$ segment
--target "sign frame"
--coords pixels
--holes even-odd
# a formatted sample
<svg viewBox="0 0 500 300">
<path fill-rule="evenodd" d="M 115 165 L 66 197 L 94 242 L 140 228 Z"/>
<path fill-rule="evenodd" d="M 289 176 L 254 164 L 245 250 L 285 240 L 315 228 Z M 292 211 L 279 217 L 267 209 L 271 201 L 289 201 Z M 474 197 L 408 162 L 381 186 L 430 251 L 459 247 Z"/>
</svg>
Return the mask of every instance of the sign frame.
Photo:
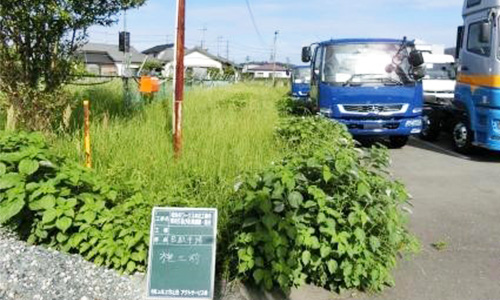
<svg viewBox="0 0 500 300">
<path fill-rule="evenodd" d="M 146 290 L 146 299 L 151 300 L 213 300 L 215 297 L 215 276 L 217 245 L 218 210 L 215 208 L 201 208 L 157 207 L 153 207 L 152 212 L 152 216 L 150 228 L 150 234 L 148 254 L 148 264 L 146 276 L 147 281 Z M 212 294 L 205 298 L 187 298 L 177 297 L 173 298 L 169 296 L 150 296 L 150 292 L 151 288 L 150 284 L 150 280 L 152 261 L 153 244 L 154 234 L 154 222 L 155 213 L 159 211 L 176 212 L 189 212 L 206 211 L 213 212 L 214 217 L 213 228 L 213 237 L 214 235 L 213 250 L 211 264 L 211 276 L 210 280 L 212 292 Z"/>
</svg>

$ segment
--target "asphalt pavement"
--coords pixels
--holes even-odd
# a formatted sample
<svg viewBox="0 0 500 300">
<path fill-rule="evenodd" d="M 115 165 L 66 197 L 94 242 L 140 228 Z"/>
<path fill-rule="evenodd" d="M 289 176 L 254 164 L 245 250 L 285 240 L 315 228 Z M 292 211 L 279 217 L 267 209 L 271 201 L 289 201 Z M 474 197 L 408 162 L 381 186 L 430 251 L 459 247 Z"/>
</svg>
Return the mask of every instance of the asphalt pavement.
<svg viewBox="0 0 500 300">
<path fill-rule="evenodd" d="M 422 252 L 410 259 L 402 261 L 395 272 L 396 286 L 375 297 L 364 296 L 360 299 L 409 300 L 500 300 L 500 153 L 485 151 L 478 151 L 470 156 L 459 155 L 453 152 L 449 137 L 443 137 L 438 143 L 429 143 L 413 138 L 407 147 L 399 150 L 391 150 L 394 176 L 404 181 L 413 197 L 413 212 L 411 216 L 410 230 L 420 238 L 422 245 Z"/>
</svg>

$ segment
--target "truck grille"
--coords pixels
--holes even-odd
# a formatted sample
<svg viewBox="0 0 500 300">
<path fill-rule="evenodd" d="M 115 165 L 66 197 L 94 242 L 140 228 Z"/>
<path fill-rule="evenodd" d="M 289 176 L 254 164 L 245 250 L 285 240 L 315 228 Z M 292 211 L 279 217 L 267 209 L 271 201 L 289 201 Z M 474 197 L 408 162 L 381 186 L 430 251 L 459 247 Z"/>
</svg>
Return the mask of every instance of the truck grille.
<svg viewBox="0 0 500 300">
<path fill-rule="evenodd" d="M 361 105 L 339 105 L 339 110 L 340 108 L 341 113 L 354 114 L 369 114 L 388 115 L 398 113 L 404 113 L 408 108 L 408 104 L 365 104 Z"/>
</svg>

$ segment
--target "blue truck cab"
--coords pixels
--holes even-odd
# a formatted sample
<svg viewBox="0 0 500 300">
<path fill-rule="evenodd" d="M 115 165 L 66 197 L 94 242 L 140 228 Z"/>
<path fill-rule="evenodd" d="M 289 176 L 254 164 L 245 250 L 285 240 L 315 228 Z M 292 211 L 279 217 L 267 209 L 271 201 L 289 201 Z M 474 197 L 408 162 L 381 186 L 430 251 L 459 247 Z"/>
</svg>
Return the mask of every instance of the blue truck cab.
<svg viewBox="0 0 500 300">
<path fill-rule="evenodd" d="M 296 99 L 306 99 L 309 97 L 310 85 L 311 75 L 310 66 L 297 66 L 292 69 L 291 78 L 291 96 Z"/>
<path fill-rule="evenodd" d="M 464 25 L 459 27 L 457 39 L 458 73 L 455 97 L 453 105 L 455 118 L 452 134 L 455 147 L 459 152 L 467 153 L 475 146 L 486 148 L 491 150 L 500 151 L 500 27 L 500 0 L 465 0 L 463 10 Z"/>
<path fill-rule="evenodd" d="M 387 136 L 393 148 L 399 148 L 405 145 L 411 135 L 420 133 L 422 125 L 423 91 L 421 80 L 424 75 L 423 60 L 422 53 L 414 49 L 414 44 L 404 39 L 343 39 L 326 41 L 311 45 L 315 48 L 305 46 L 302 50 L 302 61 L 311 63 L 311 71 L 310 98 L 315 108 L 320 114 L 344 124 L 354 136 Z"/>
</svg>

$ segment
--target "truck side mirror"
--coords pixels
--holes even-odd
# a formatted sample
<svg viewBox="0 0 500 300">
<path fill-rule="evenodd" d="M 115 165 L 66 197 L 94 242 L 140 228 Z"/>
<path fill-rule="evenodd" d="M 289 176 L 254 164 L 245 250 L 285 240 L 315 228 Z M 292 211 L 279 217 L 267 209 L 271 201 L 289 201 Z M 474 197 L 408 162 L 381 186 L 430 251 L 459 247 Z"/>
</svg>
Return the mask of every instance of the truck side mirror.
<svg viewBox="0 0 500 300">
<path fill-rule="evenodd" d="M 311 61 L 311 47 L 303 47 L 302 50 L 302 61 L 305 63 L 307 63 Z"/>
<path fill-rule="evenodd" d="M 424 59 L 421 51 L 416 50 L 412 50 L 409 55 L 409 59 L 408 57 L 409 62 L 412 66 L 413 67 L 418 67 L 424 64 Z"/>
<path fill-rule="evenodd" d="M 491 27 L 491 23 L 489 22 L 483 22 L 480 27 L 479 42 L 482 43 L 489 43 L 490 41 Z"/>
</svg>

